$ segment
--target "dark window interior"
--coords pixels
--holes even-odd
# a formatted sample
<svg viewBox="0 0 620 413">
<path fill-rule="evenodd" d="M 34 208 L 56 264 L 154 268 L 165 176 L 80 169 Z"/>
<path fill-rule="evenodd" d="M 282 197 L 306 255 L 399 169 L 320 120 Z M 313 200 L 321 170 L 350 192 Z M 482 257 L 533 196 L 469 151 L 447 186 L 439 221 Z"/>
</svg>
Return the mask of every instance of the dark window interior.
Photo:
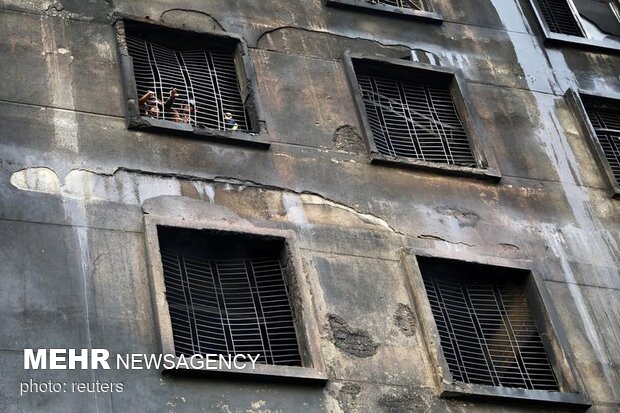
<svg viewBox="0 0 620 413">
<path fill-rule="evenodd" d="M 377 150 L 381 154 L 470 167 L 476 167 L 476 162 L 471 149 L 469 140 L 456 108 L 451 89 L 454 78 L 452 74 L 438 73 L 426 70 L 395 70 L 383 65 L 377 65 L 354 63 L 355 70 L 366 112 Z"/>
<path fill-rule="evenodd" d="M 259 364 L 302 366 L 295 328 L 284 265 L 285 246 L 281 239 L 228 233 L 162 227 L 158 227 L 158 231 L 167 297 L 172 325 L 175 349 L 178 355 L 209 354 L 260 354 Z"/>
<path fill-rule="evenodd" d="M 213 129 L 246 131 L 250 129 L 250 124 L 238 78 L 235 60 L 236 41 L 223 37 L 212 38 L 208 36 L 177 30 L 172 30 L 152 25 L 128 21 L 125 24 L 126 41 L 129 54 L 132 59 L 141 115 L 156 119 Z M 177 96 L 171 99 L 172 89 L 176 90 Z M 146 95 L 153 91 L 153 95 Z"/>
<path fill-rule="evenodd" d="M 536 0 L 542 13 L 544 19 L 550 31 L 556 33 L 581 37 L 585 37 L 571 9 L 567 0 Z"/>
<path fill-rule="evenodd" d="M 597 138 L 600 145 L 610 166 L 616 181 L 620 184 L 620 102 L 612 99 L 599 98 L 587 96 L 583 96 L 582 101 L 589 119 L 596 133 Z"/>
<path fill-rule="evenodd" d="M 559 391 L 558 383 L 550 364 L 536 323 L 532 316 L 524 290 L 524 282 L 529 273 L 520 270 L 432 258 L 419 257 L 418 260 L 434 318 L 437 326 L 444 355 L 455 381 L 465 383 L 536 390 Z"/>
</svg>

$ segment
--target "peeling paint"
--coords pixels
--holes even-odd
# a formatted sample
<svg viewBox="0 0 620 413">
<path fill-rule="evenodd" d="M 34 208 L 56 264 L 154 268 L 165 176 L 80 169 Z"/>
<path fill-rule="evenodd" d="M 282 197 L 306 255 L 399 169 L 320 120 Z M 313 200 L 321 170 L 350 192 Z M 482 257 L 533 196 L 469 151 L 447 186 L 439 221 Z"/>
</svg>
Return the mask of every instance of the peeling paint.
<svg viewBox="0 0 620 413">
<path fill-rule="evenodd" d="M 34 167 L 15 172 L 11 175 L 10 182 L 14 187 L 21 190 L 46 193 L 57 194 L 61 185 L 58 177 L 54 171 L 45 167 Z"/>
</svg>

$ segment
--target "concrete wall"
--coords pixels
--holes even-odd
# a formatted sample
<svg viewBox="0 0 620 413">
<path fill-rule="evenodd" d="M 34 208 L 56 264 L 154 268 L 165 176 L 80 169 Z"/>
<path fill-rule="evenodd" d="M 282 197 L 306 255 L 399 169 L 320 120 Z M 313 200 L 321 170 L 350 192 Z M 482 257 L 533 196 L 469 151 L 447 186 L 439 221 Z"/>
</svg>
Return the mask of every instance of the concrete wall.
<svg viewBox="0 0 620 413">
<path fill-rule="evenodd" d="M 531 10 L 523 0 L 434 0 L 446 22 L 439 26 L 324 7 L 322 1 L 110 0 L 0 0 L 0 367 L 0 412 L 423 412 L 570 411 L 559 407 L 439 399 L 434 382 L 434 370 L 422 340 L 399 254 L 404 247 L 423 248 L 472 260 L 485 256 L 532 260 L 538 265 L 576 360 L 576 369 L 593 404 L 591 412 L 612 412 L 620 409 L 620 202 L 611 198 L 609 188 L 563 95 L 569 87 L 620 98 L 620 56 L 564 46 L 545 47 Z M 305 276 L 311 288 L 329 380 L 326 388 L 211 378 L 162 377 L 157 371 L 24 371 L 23 348 L 107 348 L 113 353 L 156 353 L 158 345 L 149 292 L 143 218 L 145 213 L 190 219 L 245 221 L 257 227 L 291 229 L 298 234 Z M 115 12 L 194 29 L 217 28 L 243 36 L 250 49 L 271 144 L 269 151 L 172 136 L 126 130 L 114 21 Z M 344 49 L 394 56 L 419 48 L 436 55 L 445 66 L 461 69 L 483 145 L 495 153 L 503 178 L 499 184 L 369 164 L 361 139 L 360 128 L 341 59 Z M 124 393 L 19 395 L 19 383 L 28 379 L 60 381 L 123 381 Z M 375 356 L 359 357 L 333 345 L 334 315 L 352 330 L 364 330 L 378 346 Z M 411 326 L 403 329 L 403 313 Z"/>
</svg>

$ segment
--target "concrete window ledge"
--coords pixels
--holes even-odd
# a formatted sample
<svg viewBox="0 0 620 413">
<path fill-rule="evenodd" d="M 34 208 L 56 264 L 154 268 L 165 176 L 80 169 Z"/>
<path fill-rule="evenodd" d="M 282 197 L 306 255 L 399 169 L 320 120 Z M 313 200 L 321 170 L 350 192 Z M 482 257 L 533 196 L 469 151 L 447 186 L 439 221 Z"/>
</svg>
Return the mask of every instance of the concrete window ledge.
<svg viewBox="0 0 620 413">
<path fill-rule="evenodd" d="M 389 156 L 375 152 L 370 152 L 371 163 L 390 166 L 394 166 L 424 171 L 432 172 L 445 175 L 466 177 L 484 180 L 492 182 L 499 182 L 502 176 L 496 169 L 489 169 L 473 168 L 456 165 L 443 164 L 399 157 Z"/>
<path fill-rule="evenodd" d="M 365 0 L 326 0 L 326 6 L 345 8 L 353 8 L 376 14 L 388 15 L 394 17 L 423 21 L 433 24 L 439 25 L 443 23 L 443 18 L 441 14 L 435 10 L 431 3 L 432 0 L 426 0 L 425 3 L 429 10 L 428 11 L 424 11 L 373 3 Z"/>
<path fill-rule="evenodd" d="M 551 32 L 545 29 L 544 31 L 545 39 L 545 43 L 552 45 L 566 45 L 589 50 L 594 50 L 616 54 L 620 54 L 620 43 L 615 42 L 570 36 Z"/>
<path fill-rule="evenodd" d="M 164 369 L 160 372 L 163 374 L 196 377 L 220 377 L 228 379 L 232 379 L 256 381 L 264 381 L 288 383 L 293 383 L 303 385 L 310 385 L 323 386 L 328 380 L 327 374 L 316 369 L 307 367 L 283 366 L 257 364 L 255 369 L 246 368 L 242 370 L 238 369 L 226 369 L 228 368 L 213 370 L 191 369 Z"/>
<path fill-rule="evenodd" d="M 484 400 L 511 400 L 525 402 L 550 404 L 579 407 L 585 410 L 591 406 L 590 400 L 578 393 L 574 393 L 554 392 L 538 390 L 530 390 L 515 388 L 487 386 L 483 385 L 473 385 L 461 383 L 444 383 L 439 397 L 446 398 L 471 399 Z"/>
</svg>

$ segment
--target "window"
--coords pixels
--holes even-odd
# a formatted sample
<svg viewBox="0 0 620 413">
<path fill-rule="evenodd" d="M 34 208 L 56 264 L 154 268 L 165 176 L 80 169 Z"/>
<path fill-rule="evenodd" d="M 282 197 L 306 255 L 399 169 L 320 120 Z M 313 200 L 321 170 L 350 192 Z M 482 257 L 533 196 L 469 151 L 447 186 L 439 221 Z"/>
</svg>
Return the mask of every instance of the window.
<svg viewBox="0 0 620 413">
<path fill-rule="evenodd" d="M 167 300 L 171 316 L 176 354 L 260 354 L 259 363 L 301 366 L 301 361 L 286 280 L 281 260 L 282 240 L 254 240 L 233 235 L 219 235 L 201 234 L 191 230 L 164 228 L 159 229 L 159 237 Z"/>
<path fill-rule="evenodd" d="M 529 0 L 532 6 L 545 36 L 545 40 L 571 43 L 577 45 L 585 46 L 603 49 L 620 50 L 620 21 L 614 16 L 614 4 L 618 0 L 591 2 L 576 2 L 572 0 Z"/>
<path fill-rule="evenodd" d="M 502 270 L 502 277 L 494 276 L 492 268 L 465 263 L 455 265 L 451 262 L 420 259 L 419 263 L 428 297 L 439 334 L 441 345 L 454 380 L 465 383 L 539 390 L 559 391 L 558 382 L 552 370 L 537 327 L 532 317 L 524 292 L 522 277 L 509 270 Z"/>
<path fill-rule="evenodd" d="M 441 68 L 399 60 L 366 58 L 362 56 L 351 56 L 346 64 L 373 162 L 396 163 L 413 167 L 432 168 L 452 173 L 498 179 L 498 172 L 489 163 L 477 144 L 471 137 L 473 128 L 456 72 Z"/>
<path fill-rule="evenodd" d="M 231 139 L 243 139 L 257 143 L 263 143 L 260 135 L 261 127 L 256 110 L 256 96 L 252 72 L 243 42 L 238 38 L 227 35 L 196 33 L 166 28 L 160 26 L 125 20 L 122 25 L 122 35 L 121 56 L 124 63 L 126 76 L 129 119 L 130 127 L 173 130 L 207 136 Z"/>
<path fill-rule="evenodd" d="M 569 103 L 575 111 L 592 150 L 598 163 L 605 173 L 612 188 L 614 196 L 620 198 L 620 100 L 590 95 L 569 90 L 566 95 Z"/>
<path fill-rule="evenodd" d="M 537 0 L 545 21 L 551 32 L 567 35 L 582 37 L 585 37 L 583 30 L 580 25 L 577 14 L 569 0 Z"/>
<path fill-rule="evenodd" d="M 572 358 L 562 334 L 555 334 L 560 328 L 542 280 L 521 261 L 513 261 L 497 258 L 485 258 L 485 263 L 467 262 L 454 259 L 430 256 L 424 252 L 414 258 L 407 254 L 403 255 L 403 264 L 408 273 L 422 332 L 432 363 L 438 367 L 437 383 L 441 397 L 502 398 L 588 406 L 590 401 L 580 393 L 583 385 L 571 369 Z"/>
<path fill-rule="evenodd" d="M 227 370 L 226 373 L 252 374 L 258 376 L 286 377 L 290 379 L 325 382 L 326 378 L 318 347 L 316 324 L 308 305 L 309 295 L 303 282 L 298 281 L 297 264 L 292 252 L 295 248 L 289 238 L 290 234 L 276 231 L 241 233 L 219 228 L 185 228 L 163 225 L 159 218 L 147 218 L 147 236 L 153 249 L 148 252 L 152 258 L 152 287 L 154 292 L 163 353 L 188 357 L 196 354 L 245 355 L 259 356 L 256 370 Z"/>
<path fill-rule="evenodd" d="M 360 10 L 399 17 L 426 20 L 427 22 L 439 24 L 443 22 L 441 15 L 433 8 L 432 0 L 371 0 L 326 0 L 326 6 L 340 7 Z"/>
</svg>

